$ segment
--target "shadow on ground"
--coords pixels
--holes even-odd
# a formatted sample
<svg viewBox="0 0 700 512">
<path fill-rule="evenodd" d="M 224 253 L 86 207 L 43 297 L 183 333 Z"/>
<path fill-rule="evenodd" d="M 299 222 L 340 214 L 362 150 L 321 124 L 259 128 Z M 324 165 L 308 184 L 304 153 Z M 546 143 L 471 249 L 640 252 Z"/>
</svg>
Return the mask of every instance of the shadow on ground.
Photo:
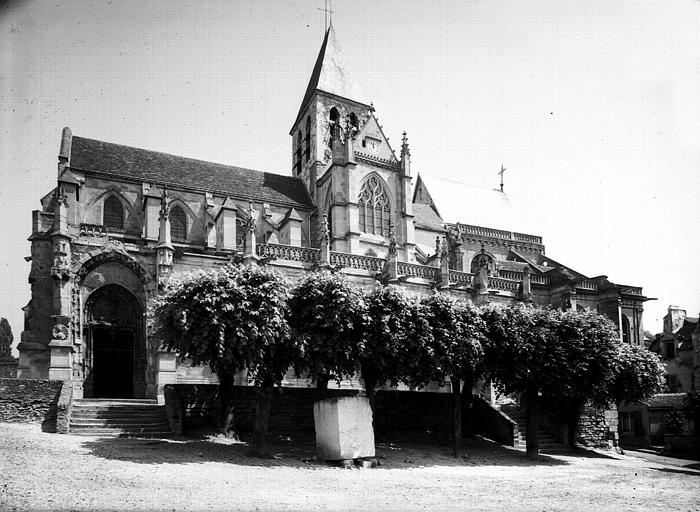
<svg viewBox="0 0 700 512">
<path fill-rule="evenodd" d="M 106 438 L 91 438 L 82 444 L 92 455 L 106 459 L 146 464 L 192 464 L 214 462 L 240 465 L 273 467 L 277 466 L 322 469 L 331 465 L 316 460 L 314 438 L 308 435 L 282 436 L 276 435 L 271 437 L 269 445 L 270 458 L 260 458 L 249 456 L 250 446 L 245 437 L 242 441 L 233 441 L 214 436 L 197 438 L 187 437 L 172 439 Z M 505 447 L 481 437 L 468 438 L 464 440 L 463 456 L 459 459 L 453 458 L 451 447 L 445 443 L 437 443 L 428 438 L 417 436 L 412 438 L 402 437 L 394 439 L 380 438 L 376 444 L 376 454 L 380 469 L 395 469 L 440 466 L 518 466 L 522 467 L 567 465 L 566 457 L 606 457 L 593 451 L 577 450 L 554 455 L 543 454 L 536 460 L 528 459 L 523 451 Z"/>
</svg>

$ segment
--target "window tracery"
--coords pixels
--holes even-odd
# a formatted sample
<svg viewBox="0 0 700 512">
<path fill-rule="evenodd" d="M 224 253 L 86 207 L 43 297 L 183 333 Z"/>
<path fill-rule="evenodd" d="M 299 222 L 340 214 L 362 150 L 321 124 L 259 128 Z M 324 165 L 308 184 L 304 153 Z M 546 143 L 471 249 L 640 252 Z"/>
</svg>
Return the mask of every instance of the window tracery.
<svg viewBox="0 0 700 512">
<path fill-rule="evenodd" d="M 371 176 L 363 185 L 358 198 L 360 229 L 362 232 L 386 237 L 389 236 L 389 232 L 391 221 L 391 215 L 390 202 L 384 186 L 381 180 L 376 176 Z"/>
<path fill-rule="evenodd" d="M 124 209 L 121 200 L 114 195 L 110 195 L 104 202 L 103 217 L 103 225 L 107 228 L 116 229 L 120 230 L 124 228 Z"/>
<path fill-rule="evenodd" d="M 176 205 L 170 211 L 171 236 L 173 240 L 185 241 L 187 234 L 187 218 L 185 212 L 181 207 Z"/>
</svg>

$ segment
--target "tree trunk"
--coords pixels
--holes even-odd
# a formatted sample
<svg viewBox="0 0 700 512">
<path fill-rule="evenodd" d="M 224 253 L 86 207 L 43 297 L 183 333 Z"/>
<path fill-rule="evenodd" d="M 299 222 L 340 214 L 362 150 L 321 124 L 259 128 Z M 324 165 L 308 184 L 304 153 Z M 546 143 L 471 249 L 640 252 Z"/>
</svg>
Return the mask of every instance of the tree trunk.
<svg viewBox="0 0 700 512">
<path fill-rule="evenodd" d="M 235 430 L 235 421 L 234 409 L 232 401 L 233 395 L 233 377 L 229 375 L 219 374 L 220 413 L 219 424 L 221 433 L 227 438 L 237 440 L 238 436 Z"/>
<path fill-rule="evenodd" d="M 452 379 L 451 382 L 452 386 L 453 404 L 453 453 L 454 457 L 459 458 L 461 457 L 462 443 L 462 426 L 461 403 L 461 383 L 460 379 Z"/>
<path fill-rule="evenodd" d="M 267 446 L 272 399 L 274 391 L 274 382 L 271 381 L 263 383 L 259 390 L 256 411 L 253 444 L 251 454 L 260 457 L 268 457 L 268 453 Z"/>
<path fill-rule="evenodd" d="M 317 400 L 321 400 L 325 399 L 328 395 L 327 391 L 330 378 L 327 376 L 317 377 L 316 383 L 317 395 Z"/>
<path fill-rule="evenodd" d="M 526 398 L 527 402 L 526 443 L 526 448 L 527 456 L 532 459 L 536 459 L 539 455 L 539 422 L 540 418 L 539 409 L 539 401 L 538 390 L 535 386 L 531 385 L 527 387 Z"/>
<path fill-rule="evenodd" d="M 470 381 L 465 380 L 462 391 L 462 396 L 461 400 L 462 408 L 462 432 L 466 431 L 469 436 L 473 435 L 474 431 L 474 426 L 473 426 L 471 410 L 473 399 L 472 385 L 469 384 Z"/>
</svg>

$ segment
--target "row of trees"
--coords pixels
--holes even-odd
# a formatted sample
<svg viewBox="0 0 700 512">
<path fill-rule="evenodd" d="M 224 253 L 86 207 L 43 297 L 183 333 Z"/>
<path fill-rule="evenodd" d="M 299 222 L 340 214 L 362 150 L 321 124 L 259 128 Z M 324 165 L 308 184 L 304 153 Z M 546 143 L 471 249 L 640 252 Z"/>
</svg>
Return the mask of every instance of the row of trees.
<svg viewBox="0 0 700 512">
<path fill-rule="evenodd" d="M 527 455 L 537 456 L 538 408 L 542 399 L 554 405 L 568 423 L 571 443 L 575 440 L 576 425 L 584 403 L 591 401 L 598 405 L 643 399 L 658 390 L 664 370 L 656 356 L 644 349 L 620 343 L 617 329 L 607 319 L 590 312 L 558 311 L 523 305 L 489 306 L 479 310 L 472 305 L 441 292 L 419 298 L 393 286 L 378 286 L 367 292 L 351 286 L 342 274 L 322 271 L 310 273 L 293 287 L 282 276 L 266 267 L 230 265 L 211 272 L 193 274 L 171 285 L 155 306 L 156 335 L 165 347 L 197 364 L 208 364 L 220 379 L 225 433 L 233 433 L 233 411 L 230 405 L 234 374 L 244 369 L 260 389 L 252 452 L 265 455 L 273 388 L 280 384 L 289 367 L 315 380 L 321 395 L 329 382 L 361 374 L 373 410 L 377 387 L 402 383 L 419 388 L 431 382 L 451 382 L 454 397 L 453 436 L 455 457 L 461 454 L 461 391 L 469 392 L 481 378 L 493 382 L 502 393 L 524 393 L 528 410 Z"/>
</svg>

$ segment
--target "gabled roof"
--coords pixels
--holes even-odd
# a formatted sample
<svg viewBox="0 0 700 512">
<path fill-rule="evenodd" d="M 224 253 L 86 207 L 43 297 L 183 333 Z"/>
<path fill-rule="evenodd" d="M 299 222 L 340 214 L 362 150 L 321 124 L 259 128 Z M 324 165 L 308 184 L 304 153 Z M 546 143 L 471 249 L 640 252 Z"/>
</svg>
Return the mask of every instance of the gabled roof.
<svg viewBox="0 0 700 512">
<path fill-rule="evenodd" d="M 309 208 L 313 206 L 303 183 L 299 178 L 209 162 L 142 149 L 74 136 L 72 139 L 70 168 L 88 173 L 93 172 L 161 185 L 182 187 L 228 195 L 234 197 Z"/>
<path fill-rule="evenodd" d="M 502 230 L 531 233 L 523 224 L 522 216 L 515 213 L 513 208 L 505 193 L 496 189 L 485 187 L 479 187 L 456 181 L 437 177 L 428 177 L 419 174 L 414 188 L 413 203 L 431 204 L 444 221 L 451 224 L 458 223 L 485 227 Z"/>
<path fill-rule="evenodd" d="M 298 120 L 305 106 L 315 91 L 319 90 L 360 103 L 367 104 L 363 101 L 364 97 L 359 88 L 354 76 L 348 69 L 345 64 L 342 50 L 337 40 L 332 22 L 326 32 L 304 96 L 296 120 Z"/>
</svg>

